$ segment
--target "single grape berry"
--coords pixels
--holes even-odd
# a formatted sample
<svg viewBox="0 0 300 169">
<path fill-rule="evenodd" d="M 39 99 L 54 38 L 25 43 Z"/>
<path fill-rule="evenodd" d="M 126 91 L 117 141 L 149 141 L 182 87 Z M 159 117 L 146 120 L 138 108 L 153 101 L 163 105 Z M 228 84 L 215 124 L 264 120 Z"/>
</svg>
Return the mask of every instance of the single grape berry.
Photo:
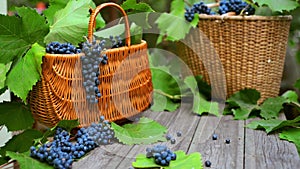
<svg viewBox="0 0 300 169">
<path fill-rule="evenodd" d="M 207 167 L 211 167 L 211 162 L 208 160 L 205 161 L 205 166 Z"/>
<path fill-rule="evenodd" d="M 217 140 L 218 139 L 218 135 L 217 134 L 213 134 L 212 137 L 213 140 Z"/>
<path fill-rule="evenodd" d="M 181 137 L 182 136 L 182 132 L 181 131 L 177 131 L 177 133 L 176 133 L 178 137 Z"/>
<path fill-rule="evenodd" d="M 175 144 L 176 142 L 176 141 L 173 137 L 171 140 L 171 144 Z"/>
<path fill-rule="evenodd" d="M 226 144 L 230 144 L 230 139 L 227 138 L 225 141 Z"/>
<path fill-rule="evenodd" d="M 167 134 L 166 137 L 167 140 L 171 140 L 172 138 L 173 137 L 169 134 Z"/>
</svg>

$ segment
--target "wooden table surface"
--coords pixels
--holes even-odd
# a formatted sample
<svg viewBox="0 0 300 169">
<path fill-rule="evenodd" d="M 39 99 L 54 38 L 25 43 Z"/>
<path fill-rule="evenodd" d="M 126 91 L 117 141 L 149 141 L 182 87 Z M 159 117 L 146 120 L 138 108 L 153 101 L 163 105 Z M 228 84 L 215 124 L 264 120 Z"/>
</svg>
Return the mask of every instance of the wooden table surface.
<svg viewBox="0 0 300 169">
<path fill-rule="evenodd" d="M 218 117 L 206 115 L 198 116 L 192 113 L 188 105 L 182 105 L 178 111 L 174 112 L 158 112 L 144 111 L 141 115 L 155 120 L 168 128 L 168 132 L 175 137 L 177 131 L 182 131 L 182 137 L 176 137 L 176 145 L 169 142 L 163 143 L 158 143 L 167 145 L 173 151 L 182 150 L 187 153 L 200 152 L 202 156 L 202 161 L 209 160 L 212 162 L 211 169 L 300 169 L 300 159 L 294 144 L 279 139 L 277 134 L 272 134 L 268 135 L 263 131 L 249 129 L 244 127 L 249 121 L 233 120 L 232 116 L 222 116 Z M 146 147 L 152 147 L 149 145 L 135 145 L 131 146 L 115 143 L 111 145 L 101 146 L 92 151 L 85 157 L 77 162 L 73 163 L 73 169 L 128 169 L 135 160 L 136 154 L 145 153 Z M 218 140 L 212 140 L 212 133 L 218 134 Z M 230 144 L 225 144 L 226 137 L 231 140 Z"/>
</svg>

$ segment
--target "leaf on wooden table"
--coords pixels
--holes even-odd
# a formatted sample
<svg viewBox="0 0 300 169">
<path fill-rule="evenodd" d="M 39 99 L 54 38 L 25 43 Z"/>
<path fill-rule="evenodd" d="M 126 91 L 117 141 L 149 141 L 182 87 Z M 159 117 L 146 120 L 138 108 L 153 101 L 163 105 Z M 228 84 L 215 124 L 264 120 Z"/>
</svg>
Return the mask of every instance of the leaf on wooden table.
<svg viewBox="0 0 300 169">
<path fill-rule="evenodd" d="M 22 99 L 24 103 L 28 103 L 26 99 L 29 92 L 36 83 L 40 78 L 41 71 L 42 57 L 44 56 L 45 52 L 45 51 L 44 47 L 40 46 L 39 44 L 35 43 L 22 59 L 18 62 L 8 74 L 6 83 L 9 89 L 16 95 Z"/>
<path fill-rule="evenodd" d="M 257 90 L 253 89 L 243 89 L 245 90 L 241 90 L 235 93 L 229 98 L 228 98 L 226 102 L 230 105 L 228 106 L 233 106 L 233 107 L 237 106 L 240 108 L 238 109 L 234 109 L 233 114 L 234 112 L 235 117 L 234 118 L 238 120 L 244 120 L 248 118 L 252 110 L 256 109 L 260 109 L 259 108 L 257 105 L 257 101 L 258 101 L 260 97 L 260 93 Z"/>
<path fill-rule="evenodd" d="M 290 128 L 285 130 L 284 130 L 279 134 L 279 138 L 292 142 L 295 144 L 299 154 L 300 154 L 300 128 Z"/>
<path fill-rule="evenodd" d="M 282 95 L 283 98 L 288 99 L 286 101 L 287 103 L 294 102 L 298 102 L 298 96 L 296 92 L 294 91 L 289 90 L 284 93 Z"/>
<path fill-rule="evenodd" d="M 120 126 L 114 123 L 111 124 L 111 126 L 114 130 L 116 138 L 121 142 L 125 144 L 131 145 L 136 144 L 149 144 L 154 143 L 160 141 L 166 141 L 164 134 L 168 130 L 163 126 L 154 120 L 143 117 L 140 120 L 137 124 L 126 124 L 122 126 Z"/>
<path fill-rule="evenodd" d="M 185 78 L 184 82 L 187 87 L 192 91 L 193 95 L 193 112 L 194 112 L 201 115 L 201 114 L 206 113 L 212 114 L 218 116 L 219 116 L 219 104 L 216 102 L 211 101 L 207 101 L 202 94 L 199 93 L 198 84 L 196 80 L 193 76 L 189 76 Z"/>
<path fill-rule="evenodd" d="M 30 109 L 28 107 L 21 103 L 13 102 L 5 102 L 0 104 L 0 126 L 5 124 L 8 129 L 8 131 L 16 131 L 31 128 L 34 122 Z"/>
<path fill-rule="evenodd" d="M 298 116 L 298 117 L 292 120 L 282 120 L 278 119 L 262 120 L 253 121 L 246 125 L 246 127 L 253 129 L 265 129 L 267 133 L 269 133 L 277 130 L 282 129 L 286 127 L 295 127 L 295 126 L 299 127 L 300 125 L 300 116 Z"/>
<path fill-rule="evenodd" d="M 175 153 L 177 157 L 176 159 L 177 160 L 171 161 L 169 166 L 162 166 L 158 165 L 155 163 L 153 158 L 147 158 L 145 154 L 141 154 L 137 155 L 136 160 L 136 161 L 132 163 L 132 166 L 136 168 L 152 168 L 157 167 L 157 168 L 161 167 L 165 169 L 203 169 L 202 159 L 201 158 L 201 154 L 199 153 L 198 152 L 187 155 L 183 151 L 179 150 L 180 151 L 173 152 Z"/>
<path fill-rule="evenodd" d="M 286 99 L 282 97 L 277 97 L 275 98 L 267 98 L 260 107 L 260 111 L 261 110 L 260 114 L 264 119 L 268 119 L 277 118 L 280 112 L 283 108 L 283 105 L 286 101 Z"/>
<path fill-rule="evenodd" d="M 34 159 L 29 156 L 29 152 L 25 153 L 17 153 L 9 151 L 6 155 L 15 160 L 18 161 L 19 164 L 21 169 L 53 169 L 53 167 L 48 165 L 48 164 L 40 162 L 40 161 Z"/>
</svg>

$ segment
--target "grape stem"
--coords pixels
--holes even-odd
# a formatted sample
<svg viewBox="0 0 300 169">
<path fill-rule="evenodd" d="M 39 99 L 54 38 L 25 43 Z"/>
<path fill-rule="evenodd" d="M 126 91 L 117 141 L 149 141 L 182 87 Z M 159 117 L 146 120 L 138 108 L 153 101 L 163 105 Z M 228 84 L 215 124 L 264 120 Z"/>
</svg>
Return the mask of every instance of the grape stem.
<svg viewBox="0 0 300 169">
<path fill-rule="evenodd" d="M 171 95 L 164 92 L 158 89 L 154 89 L 154 93 L 155 92 L 162 95 L 174 100 L 181 100 L 181 98 L 186 96 L 188 95 Z"/>
</svg>

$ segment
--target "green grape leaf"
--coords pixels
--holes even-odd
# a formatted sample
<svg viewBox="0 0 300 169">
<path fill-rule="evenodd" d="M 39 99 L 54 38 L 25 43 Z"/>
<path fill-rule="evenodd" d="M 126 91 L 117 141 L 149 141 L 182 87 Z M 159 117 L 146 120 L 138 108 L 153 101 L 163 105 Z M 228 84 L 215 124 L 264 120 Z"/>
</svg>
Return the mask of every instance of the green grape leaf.
<svg viewBox="0 0 300 169">
<path fill-rule="evenodd" d="M 1 52 L 0 62 L 5 64 L 18 59 L 22 57 L 32 45 L 37 42 L 42 44 L 44 36 L 49 32 L 49 27 L 46 23 L 45 17 L 39 15 L 35 10 L 26 7 L 16 8 L 16 9 L 21 18 L 6 16 L 0 14 L 0 54 Z"/>
<path fill-rule="evenodd" d="M 297 1 L 293 0 L 252 0 L 255 2 L 260 6 L 267 5 L 273 12 L 277 12 L 290 11 L 296 9 L 299 5 L 299 3 Z"/>
<path fill-rule="evenodd" d="M 9 151 L 5 154 L 8 156 L 12 159 L 18 161 L 19 164 L 21 169 L 53 169 L 53 167 L 48 165 L 48 164 L 41 162 L 30 157 L 29 152 L 23 153 L 17 153 Z"/>
<path fill-rule="evenodd" d="M 176 99 L 179 100 L 180 98 L 179 96 L 181 92 L 175 76 L 170 75 L 169 72 L 170 72 L 169 67 L 161 66 L 157 66 L 159 67 L 151 68 L 152 76 L 152 80 L 154 91 L 154 97 L 153 101 L 154 103 L 152 107 L 150 108 L 154 111 L 160 111 L 167 110 L 172 111 L 176 110 L 179 106 L 179 103 L 173 103 L 172 99 Z"/>
<path fill-rule="evenodd" d="M 12 62 L 8 62 L 10 63 L 4 64 L 0 63 L 0 89 L 4 88 L 5 86 L 6 77 L 7 73 L 10 69 L 11 65 Z"/>
<path fill-rule="evenodd" d="M 246 127 L 253 129 L 265 129 L 267 133 L 268 133 L 287 127 L 291 127 L 300 126 L 300 116 L 298 116 L 298 117 L 292 120 L 282 120 L 278 119 L 262 120 L 253 121 L 246 125 Z"/>
<path fill-rule="evenodd" d="M 299 91 L 300 89 L 300 79 L 298 79 L 294 85 L 294 87 L 298 88 Z"/>
<path fill-rule="evenodd" d="M 125 30 L 125 25 L 123 24 L 120 24 L 113 26 L 109 28 L 101 30 L 94 32 L 94 34 L 96 37 L 109 39 L 109 36 L 113 35 L 115 36 L 119 36 L 123 34 Z"/>
<path fill-rule="evenodd" d="M 8 131 L 16 131 L 31 128 L 34 122 L 30 109 L 28 107 L 21 103 L 13 102 L 5 102 L 0 104 L 0 126 L 5 124 L 8 129 Z"/>
<path fill-rule="evenodd" d="M 291 128 L 284 130 L 279 134 L 279 138 L 289 141 L 294 143 L 297 149 L 299 154 L 300 154 L 300 128 Z"/>
<path fill-rule="evenodd" d="M 198 114 L 209 113 L 214 115 L 219 116 L 219 104 L 216 102 L 207 101 L 199 92 L 198 85 L 196 80 L 193 76 L 189 76 L 185 78 L 184 82 L 191 91 L 192 91 L 194 100 L 193 101 L 193 112 L 197 113 Z"/>
<path fill-rule="evenodd" d="M 245 90 L 241 90 L 235 93 L 229 98 L 228 98 L 226 102 L 231 106 L 235 107 L 237 106 L 240 108 L 238 109 L 233 109 L 233 112 L 235 116 L 234 118 L 238 120 L 243 120 L 247 119 L 252 111 L 252 110 L 256 109 L 260 109 L 259 108 L 257 105 L 257 101 L 258 101 L 260 97 L 260 93 L 257 90 L 253 89 L 243 89 Z"/>
<path fill-rule="evenodd" d="M 8 74 L 6 83 L 9 89 L 16 95 L 22 99 L 24 103 L 26 103 L 26 99 L 29 92 L 36 83 L 40 78 L 41 71 L 42 57 L 43 57 L 45 53 L 45 49 L 36 43 L 35 43 L 22 59 L 13 67 L 9 74 Z"/>
<path fill-rule="evenodd" d="M 173 111 L 177 110 L 177 109 L 180 105 L 180 103 L 176 103 L 172 101 L 167 97 L 163 95 L 156 92 L 153 93 L 153 98 L 154 102 L 152 106 L 151 105 L 151 110 L 155 112 L 159 112 L 166 111 L 173 112 Z"/>
<path fill-rule="evenodd" d="M 134 13 L 147 12 L 154 12 L 154 11 L 149 4 L 145 3 L 137 3 L 137 1 L 135 0 L 126 0 L 126 2 L 125 0 L 121 6 L 125 11 L 131 11 L 126 13 L 129 14 L 129 15 Z"/>
<path fill-rule="evenodd" d="M 180 93 L 180 89 L 176 80 L 176 77 L 173 76 L 169 74 L 169 68 L 164 66 L 158 66 L 160 67 L 151 68 L 152 78 L 153 85 L 154 89 L 159 90 L 169 95 L 173 95 L 172 96 L 181 94 Z"/>
<path fill-rule="evenodd" d="M 269 120 L 267 119 L 277 118 L 279 114 L 279 112 L 283 109 L 283 105 L 286 101 L 286 99 L 282 97 L 277 97 L 275 98 L 267 98 L 260 107 L 260 111 L 261 110 L 260 114 L 263 118 Z"/>
<path fill-rule="evenodd" d="M 44 40 L 47 44 L 53 41 L 65 42 L 69 42 L 76 45 L 78 43 L 83 41 L 83 36 L 86 35 L 88 29 L 89 17 L 89 10 L 91 2 L 91 0 L 70 0 L 66 6 L 62 9 L 56 12 L 53 18 L 53 22 L 50 27 L 50 32 L 46 36 Z"/>
<path fill-rule="evenodd" d="M 175 153 L 177 157 L 176 160 L 172 161 L 171 161 L 169 166 L 162 166 L 158 165 L 155 163 L 153 158 L 147 158 L 145 154 L 141 154 L 137 155 L 136 160 L 136 161 L 132 163 L 132 166 L 136 168 L 154 168 L 173 169 L 203 169 L 202 159 L 201 158 L 201 154 L 197 152 L 187 155 L 186 155 L 184 151 L 180 150 L 175 152 L 173 153 Z"/>
<path fill-rule="evenodd" d="M 185 20 L 184 14 L 185 10 L 184 6 L 184 1 L 180 0 L 173 0 L 171 4 L 171 10 L 170 14 L 166 13 L 161 14 L 157 20 L 154 22 L 157 24 L 160 31 L 160 35 L 157 41 L 157 44 L 161 42 L 164 35 L 167 35 L 166 40 L 175 41 L 182 39 L 183 39 L 192 27 L 193 25 L 194 27 L 197 25 L 196 21 L 198 17 L 195 17 L 195 18 L 191 24 Z"/>
<path fill-rule="evenodd" d="M 124 126 L 120 126 L 114 123 L 110 124 L 114 130 L 116 138 L 121 142 L 128 145 L 139 144 L 149 144 L 154 143 L 160 141 L 166 141 L 164 134 L 167 130 L 168 129 L 155 121 L 144 117 L 140 119 L 140 121 L 136 124 L 125 124 Z"/>
<path fill-rule="evenodd" d="M 30 146 L 32 146 L 34 142 L 33 143 L 34 139 L 36 139 L 42 137 L 42 133 L 39 131 L 31 129 L 28 129 L 23 132 L 19 134 L 14 136 L 6 143 L 4 147 L 1 147 L 0 152 L 1 156 L 5 156 L 5 153 L 8 151 L 18 152 L 20 153 L 25 152 L 29 150 Z"/>
<path fill-rule="evenodd" d="M 62 9 L 66 6 L 69 1 L 70 0 L 50 0 L 49 4 L 50 4 L 48 8 L 42 12 L 46 16 L 47 20 L 51 26 L 53 23 L 53 19 L 56 12 Z"/>
<path fill-rule="evenodd" d="M 283 96 L 281 97 L 285 98 L 287 103 L 294 102 L 298 102 L 298 96 L 296 92 L 294 91 L 288 90 L 290 91 L 287 91 L 281 95 Z"/>
</svg>

